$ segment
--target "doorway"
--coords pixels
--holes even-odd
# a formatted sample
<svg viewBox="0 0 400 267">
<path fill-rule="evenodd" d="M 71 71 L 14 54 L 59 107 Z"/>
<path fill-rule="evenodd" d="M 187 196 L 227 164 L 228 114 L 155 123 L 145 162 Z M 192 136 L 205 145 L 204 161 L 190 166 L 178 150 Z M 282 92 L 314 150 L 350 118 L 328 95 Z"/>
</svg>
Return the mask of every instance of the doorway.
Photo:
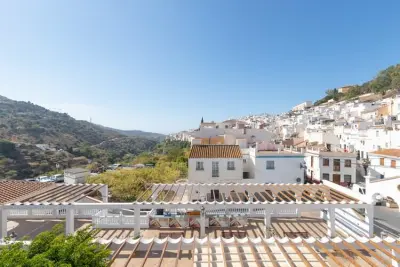
<svg viewBox="0 0 400 267">
<path fill-rule="evenodd" d="M 333 174 L 333 182 L 336 184 L 340 184 L 340 174 Z"/>
</svg>

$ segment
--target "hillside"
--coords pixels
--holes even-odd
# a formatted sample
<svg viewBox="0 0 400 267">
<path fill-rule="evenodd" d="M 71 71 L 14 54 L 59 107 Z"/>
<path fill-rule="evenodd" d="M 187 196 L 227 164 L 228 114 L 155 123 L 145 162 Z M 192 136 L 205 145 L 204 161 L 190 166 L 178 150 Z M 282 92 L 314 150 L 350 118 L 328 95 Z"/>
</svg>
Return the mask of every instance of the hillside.
<svg viewBox="0 0 400 267">
<path fill-rule="evenodd" d="M 77 120 L 64 113 L 54 112 L 29 102 L 16 101 L 0 96 L 0 178 L 26 178 L 35 176 L 55 170 L 57 165 L 61 169 L 71 167 L 87 165 L 89 159 L 104 165 L 121 160 L 127 153 L 131 157 L 151 150 L 157 145 L 158 140 L 153 138 L 154 134 L 149 132 L 151 138 L 146 138 L 146 132 L 142 132 L 142 136 L 131 137 L 121 133 L 116 130 L 93 124 L 86 121 Z M 36 144 L 48 144 L 51 149 L 41 149 Z"/>
<path fill-rule="evenodd" d="M 333 99 L 336 101 L 352 99 L 352 98 L 368 93 L 372 93 L 381 94 L 383 97 L 389 90 L 396 90 L 400 89 L 400 63 L 389 67 L 379 72 L 374 79 L 371 80 L 360 85 L 351 86 L 351 89 L 347 93 L 343 94 L 338 92 L 337 88 L 327 90 L 325 97 L 315 102 L 314 105 L 319 105 Z"/>
<path fill-rule="evenodd" d="M 37 144 L 52 144 L 58 148 L 65 149 L 77 146 L 83 143 L 94 145 L 106 140 L 122 136 L 121 134 L 95 125 L 85 121 L 76 120 L 67 114 L 50 111 L 40 106 L 28 102 L 18 101 L 14 101 L 4 97 L 0 96 L 0 139 L 13 140 L 18 143 Z"/>
<path fill-rule="evenodd" d="M 134 137 L 143 137 L 152 139 L 161 140 L 165 139 L 166 135 L 158 133 L 142 131 L 140 130 L 124 130 L 116 129 L 108 127 L 101 126 L 99 125 L 101 127 L 110 131 L 113 131 L 118 133 L 122 135 Z"/>
</svg>

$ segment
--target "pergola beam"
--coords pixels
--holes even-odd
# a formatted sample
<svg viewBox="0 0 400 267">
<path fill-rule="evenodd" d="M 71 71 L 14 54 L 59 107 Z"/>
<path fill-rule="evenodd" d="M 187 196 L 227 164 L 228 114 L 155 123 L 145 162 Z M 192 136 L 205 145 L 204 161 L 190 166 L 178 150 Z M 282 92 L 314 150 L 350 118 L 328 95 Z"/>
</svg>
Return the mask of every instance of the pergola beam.
<svg viewBox="0 0 400 267">
<path fill-rule="evenodd" d="M 140 242 L 137 242 L 137 243 L 134 248 L 129 255 L 127 259 L 124 264 L 124 267 L 127 267 L 128 266 L 131 259 L 135 255 L 136 251 L 140 244 Z"/>
<path fill-rule="evenodd" d="M 147 250 L 143 261 L 140 266 L 140 267 L 144 267 L 145 264 L 147 260 L 151 250 L 154 244 L 154 241 L 152 241 Z"/>
<path fill-rule="evenodd" d="M 321 265 L 321 266 L 325 267 L 329 267 L 328 266 L 325 261 L 321 258 L 321 256 L 316 253 L 316 252 L 308 243 L 303 240 L 302 242 L 303 246 L 307 248 L 307 249 L 314 257 L 315 258 L 318 260 Z"/>
<path fill-rule="evenodd" d="M 353 266 L 361 267 L 354 259 L 350 257 L 347 253 L 337 246 L 334 242 L 330 241 L 329 242 L 329 243 L 335 250 L 336 251 L 340 252 L 345 258 L 353 264 Z"/>
<path fill-rule="evenodd" d="M 304 265 L 308 267 L 312 267 L 308 260 L 307 260 L 301 252 L 296 246 L 296 245 L 293 244 L 293 242 L 289 241 L 289 244 L 290 246 L 296 253 L 300 258 L 304 264 Z"/>
<path fill-rule="evenodd" d="M 391 263 L 379 255 L 371 249 L 365 245 L 361 242 L 357 240 L 354 242 L 361 248 L 365 250 L 371 255 L 375 258 L 380 262 L 381 262 L 386 266 L 391 267 L 392 265 Z"/>
<path fill-rule="evenodd" d="M 163 247 L 162 252 L 160 256 L 159 263 L 158 261 L 157 267 L 161 267 L 161 266 L 165 252 L 168 245 L 168 241 L 167 243 L 166 241 Z"/>
</svg>

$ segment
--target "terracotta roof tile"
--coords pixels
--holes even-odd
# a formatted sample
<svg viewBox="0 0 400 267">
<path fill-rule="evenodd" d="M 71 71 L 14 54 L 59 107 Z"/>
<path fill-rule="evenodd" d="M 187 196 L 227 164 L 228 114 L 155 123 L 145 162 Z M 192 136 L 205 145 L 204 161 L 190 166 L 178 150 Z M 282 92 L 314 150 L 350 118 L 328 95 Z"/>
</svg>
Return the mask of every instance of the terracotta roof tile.
<svg viewBox="0 0 400 267">
<path fill-rule="evenodd" d="M 26 181 L 10 180 L 6 180 L 4 181 L 0 181 L 0 192 L 2 192 L 0 195 L 0 203 L 7 203 L 32 193 L 36 191 L 39 191 L 45 188 L 49 188 L 55 185 L 53 184 L 55 183 L 48 183 L 32 182 Z"/>
<path fill-rule="evenodd" d="M 400 157 L 400 149 L 384 149 L 376 151 L 372 152 L 369 153 L 373 154 L 377 154 L 380 155 L 396 157 Z"/>
<path fill-rule="evenodd" d="M 190 152 L 189 158 L 242 158 L 242 154 L 239 146 L 237 145 L 193 145 Z"/>
</svg>

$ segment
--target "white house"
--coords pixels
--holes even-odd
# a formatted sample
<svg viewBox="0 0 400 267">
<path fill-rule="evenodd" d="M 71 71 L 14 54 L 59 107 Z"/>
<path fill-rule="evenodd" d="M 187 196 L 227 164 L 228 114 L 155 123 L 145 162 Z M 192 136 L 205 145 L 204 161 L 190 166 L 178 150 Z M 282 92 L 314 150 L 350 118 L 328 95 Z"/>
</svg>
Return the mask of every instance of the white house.
<svg viewBox="0 0 400 267">
<path fill-rule="evenodd" d="M 252 183 L 297 183 L 301 184 L 304 183 L 304 154 L 291 151 L 287 151 L 280 148 L 271 148 L 264 146 L 261 144 L 257 144 L 255 148 L 249 148 L 249 155 L 250 160 L 249 164 L 249 177 Z"/>
<path fill-rule="evenodd" d="M 356 154 L 352 153 L 341 152 L 327 151 L 323 151 L 320 149 L 308 149 L 305 154 L 305 158 L 307 169 L 307 175 L 309 179 L 319 181 L 323 180 L 327 180 L 339 184 L 345 182 L 356 183 Z"/>
<path fill-rule="evenodd" d="M 292 111 L 298 111 L 303 110 L 308 107 L 311 107 L 312 105 L 312 101 L 306 101 L 302 103 L 297 105 L 292 108 Z"/>
<path fill-rule="evenodd" d="M 243 160 L 241 151 L 239 145 L 192 145 L 189 157 L 189 161 L 188 180 L 192 183 L 215 183 L 238 182 L 242 182 L 243 176 Z"/>
<path fill-rule="evenodd" d="M 67 184 L 74 184 L 85 183 L 86 181 L 86 179 L 89 175 L 90 174 L 88 170 L 81 168 L 71 168 L 73 169 L 68 169 L 64 170 L 64 183 Z"/>
<path fill-rule="evenodd" d="M 382 149 L 382 150 L 371 152 L 369 154 L 370 165 L 368 169 L 372 177 L 379 178 L 388 178 L 393 177 L 400 176 L 400 149 Z"/>
</svg>

